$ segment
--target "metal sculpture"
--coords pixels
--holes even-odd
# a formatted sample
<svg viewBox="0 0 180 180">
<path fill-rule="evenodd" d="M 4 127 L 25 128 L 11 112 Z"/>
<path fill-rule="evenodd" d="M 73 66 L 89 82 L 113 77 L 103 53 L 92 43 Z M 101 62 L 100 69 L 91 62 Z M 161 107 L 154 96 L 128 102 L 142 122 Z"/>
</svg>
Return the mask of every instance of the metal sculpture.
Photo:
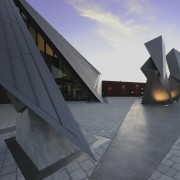
<svg viewBox="0 0 180 180">
<path fill-rule="evenodd" d="M 142 104 L 167 104 L 172 103 L 172 99 L 167 75 L 166 70 L 166 59 L 164 42 L 163 41 L 162 36 L 160 36 L 146 43 L 145 44 L 146 47 L 151 57 L 149 58 L 141 68 L 142 71 L 147 78 L 147 81 L 144 94 L 142 101 Z"/>
<path fill-rule="evenodd" d="M 166 56 L 169 69 L 170 73 L 169 80 L 171 90 L 171 94 L 174 101 L 179 100 L 180 96 L 180 52 L 173 48 L 167 55 L 168 56 Z"/>
</svg>

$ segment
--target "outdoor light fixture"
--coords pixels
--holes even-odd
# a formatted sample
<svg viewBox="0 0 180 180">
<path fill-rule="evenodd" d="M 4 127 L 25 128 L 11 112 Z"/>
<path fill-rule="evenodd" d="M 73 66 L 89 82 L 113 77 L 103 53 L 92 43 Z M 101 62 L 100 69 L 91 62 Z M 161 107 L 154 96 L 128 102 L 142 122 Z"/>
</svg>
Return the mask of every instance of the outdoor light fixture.
<svg viewBox="0 0 180 180">
<path fill-rule="evenodd" d="M 108 88 L 108 91 L 112 91 L 112 87 L 110 85 Z"/>
<path fill-rule="evenodd" d="M 152 97 L 155 98 L 153 99 L 160 102 L 167 101 L 169 98 L 168 94 L 163 90 L 156 90 L 152 93 Z"/>
</svg>

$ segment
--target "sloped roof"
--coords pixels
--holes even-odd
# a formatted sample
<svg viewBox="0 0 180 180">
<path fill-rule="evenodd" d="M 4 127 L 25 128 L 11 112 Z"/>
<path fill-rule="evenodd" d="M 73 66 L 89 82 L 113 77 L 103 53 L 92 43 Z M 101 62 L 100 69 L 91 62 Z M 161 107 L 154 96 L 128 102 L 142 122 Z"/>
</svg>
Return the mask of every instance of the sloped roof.
<svg viewBox="0 0 180 180">
<path fill-rule="evenodd" d="M 100 74 L 97 69 L 94 68 L 77 50 L 60 35 L 43 17 L 36 11 L 24 0 L 15 0 L 28 14 L 37 24 L 37 25 L 45 34 L 50 41 L 56 48 L 62 54 L 66 60 L 71 66 L 83 81 L 90 90 L 95 96 L 98 100 L 102 102 L 102 97 L 98 94 L 97 89 L 97 85 L 99 78 Z"/>
<path fill-rule="evenodd" d="M 8 91 L 17 98 L 24 104 L 38 115 L 53 127 L 57 129 L 62 134 L 69 139 L 82 150 L 90 155 L 93 155 L 82 133 L 78 124 L 75 120 L 57 86 L 45 62 L 35 44 L 28 30 L 21 17 L 18 9 L 15 5 L 13 0 L 1 0 L 0 3 L 0 84 Z"/>
</svg>

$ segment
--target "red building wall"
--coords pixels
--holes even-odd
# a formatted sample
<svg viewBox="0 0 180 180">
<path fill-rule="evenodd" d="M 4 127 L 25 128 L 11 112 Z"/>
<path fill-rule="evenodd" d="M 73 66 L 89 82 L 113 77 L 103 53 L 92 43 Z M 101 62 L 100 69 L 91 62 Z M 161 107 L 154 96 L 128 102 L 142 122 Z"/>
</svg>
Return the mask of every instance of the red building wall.
<svg viewBox="0 0 180 180">
<path fill-rule="evenodd" d="M 102 81 L 102 95 L 105 96 L 142 96 L 144 92 L 145 84 L 146 83 L 130 82 L 123 82 L 119 81 L 121 82 L 111 81 Z"/>
</svg>

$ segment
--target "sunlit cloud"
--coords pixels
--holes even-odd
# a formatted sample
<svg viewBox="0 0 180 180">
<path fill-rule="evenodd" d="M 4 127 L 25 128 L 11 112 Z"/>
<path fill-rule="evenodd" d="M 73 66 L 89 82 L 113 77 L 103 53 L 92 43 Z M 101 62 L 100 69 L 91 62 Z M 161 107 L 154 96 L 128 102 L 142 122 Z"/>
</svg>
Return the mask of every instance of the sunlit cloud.
<svg viewBox="0 0 180 180">
<path fill-rule="evenodd" d="M 136 15 L 140 15 L 142 19 L 151 20 L 155 19 L 155 17 L 153 11 L 155 11 L 155 10 L 151 5 L 149 1 L 150 0 L 127 0 L 123 1 L 119 0 L 119 1 L 123 2 L 123 3 L 126 8 L 126 12 L 125 16 L 132 15 L 130 14 Z"/>
<path fill-rule="evenodd" d="M 136 24 L 133 20 L 123 20 L 119 17 L 116 16 L 109 11 L 105 10 L 97 4 L 92 2 L 93 1 L 85 0 L 68 0 L 69 4 L 71 4 L 79 13 L 82 16 L 92 20 L 97 23 L 98 27 L 97 26 L 97 31 L 105 41 L 115 48 L 121 48 L 119 49 L 135 44 L 132 42 L 137 41 L 135 42 L 139 41 L 142 42 L 144 40 L 142 34 L 144 34 L 149 31 L 149 27 L 145 25 L 140 25 Z M 140 6 L 139 9 L 136 6 L 136 11 L 140 11 Z"/>
<path fill-rule="evenodd" d="M 144 8 L 143 0 L 142 2 L 137 0 L 126 0 L 125 3 L 126 6 L 128 10 L 127 14 L 136 13 L 143 13 L 145 9 Z"/>
</svg>

